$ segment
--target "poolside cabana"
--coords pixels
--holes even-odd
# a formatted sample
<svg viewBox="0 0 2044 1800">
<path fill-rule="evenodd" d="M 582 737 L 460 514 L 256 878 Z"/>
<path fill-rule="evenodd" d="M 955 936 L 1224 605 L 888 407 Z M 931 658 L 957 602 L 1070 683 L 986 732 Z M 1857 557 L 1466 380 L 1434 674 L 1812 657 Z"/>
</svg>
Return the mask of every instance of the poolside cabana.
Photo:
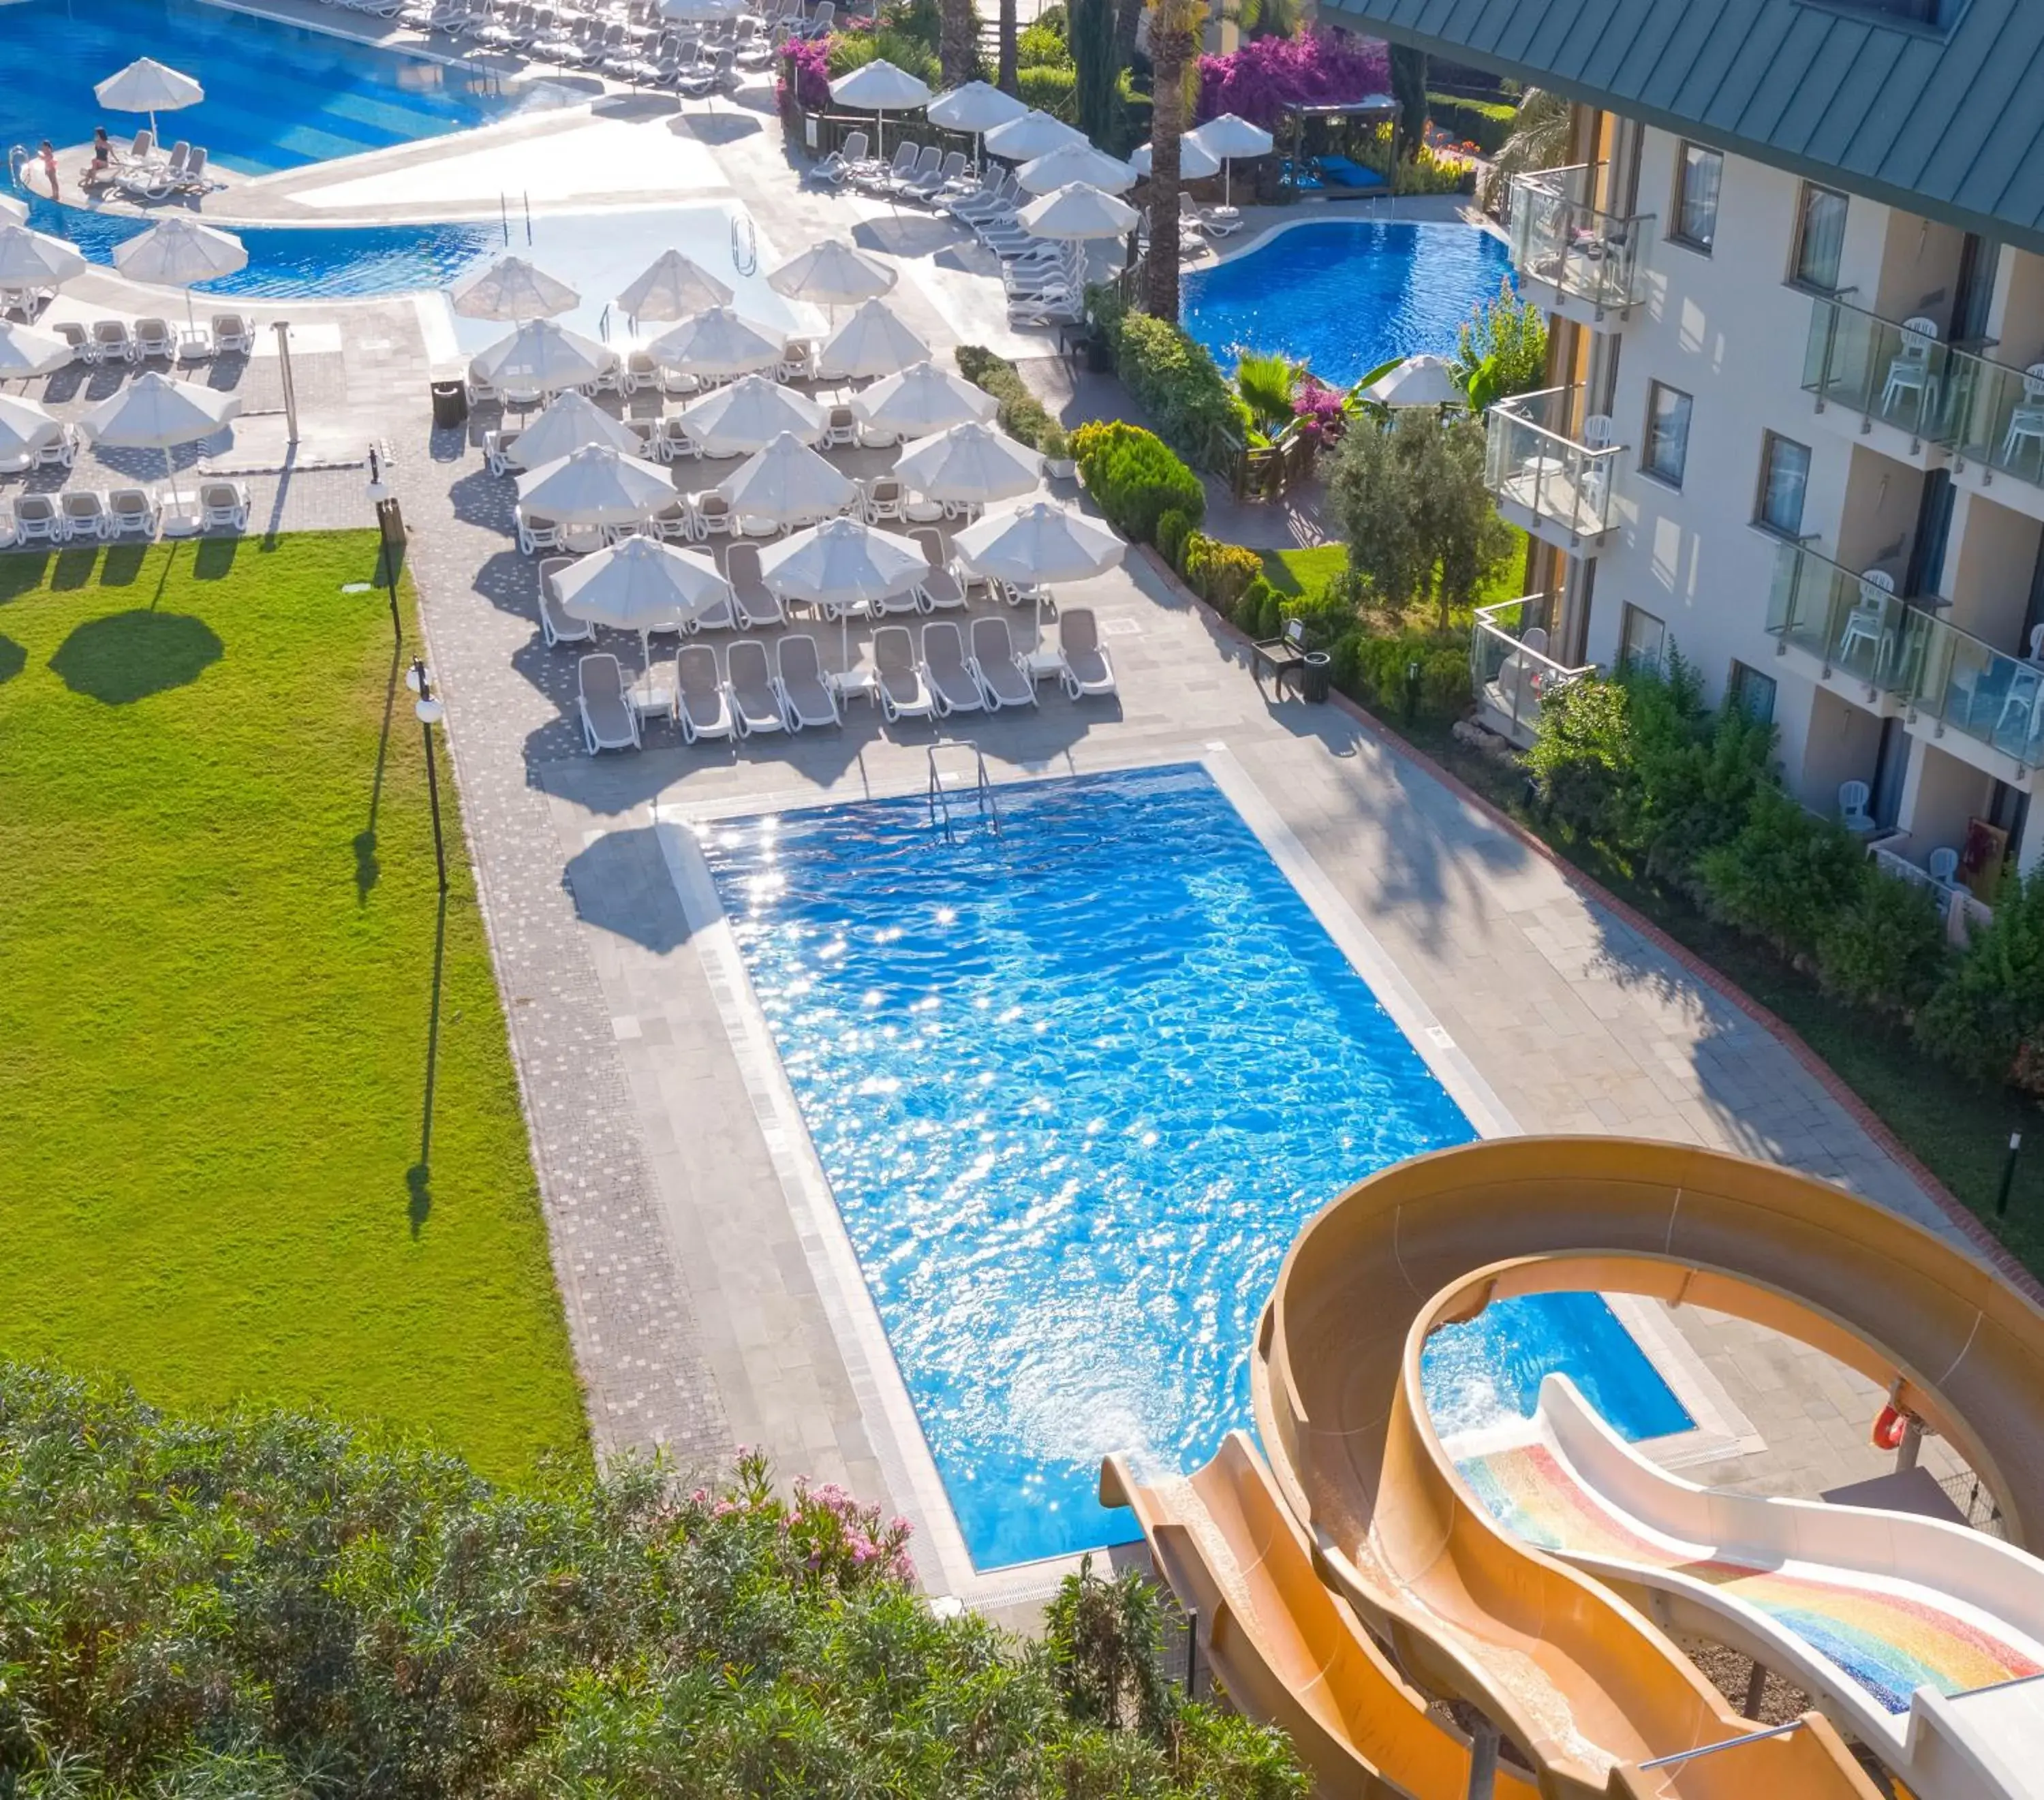
<svg viewBox="0 0 2044 1800">
<path fill-rule="evenodd" d="M 1365 132 L 1373 143 L 1382 128 L 1397 124 L 1400 109 L 1398 102 L 1389 94 L 1377 94 L 1349 102 L 1312 105 L 1289 105 L 1283 109 L 1275 138 L 1285 148 L 1285 174 L 1280 186 L 1293 194 L 1308 187 L 1354 193 L 1389 191 L 1387 179 L 1349 154 Z M 1315 165 L 1310 177 L 1302 186 L 1301 174 L 1309 160 Z"/>
</svg>

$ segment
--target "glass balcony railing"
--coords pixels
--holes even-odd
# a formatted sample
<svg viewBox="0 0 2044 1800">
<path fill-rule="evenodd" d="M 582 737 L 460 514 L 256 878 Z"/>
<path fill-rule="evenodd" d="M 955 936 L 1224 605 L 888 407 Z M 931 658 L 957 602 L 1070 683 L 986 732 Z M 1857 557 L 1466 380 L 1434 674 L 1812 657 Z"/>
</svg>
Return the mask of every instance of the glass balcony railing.
<svg viewBox="0 0 2044 1800">
<path fill-rule="evenodd" d="M 1879 573 L 1857 574 L 1797 543 L 1783 541 L 1779 548 L 1766 628 L 1781 639 L 1836 668 L 1888 691 L 1906 693 L 1913 676 L 1912 655 L 1920 646 L 1921 627 L 1928 616 L 1904 603 Z"/>
<path fill-rule="evenodd" d="M 2044 360 L 2022 370 L 1972 352 L 1954 349 L 1948 358 L 1954 391 L 1950 415 L 1954 432 L 1949 442 L 1962 457 L 2036 486 L 2044 488 Z"/>
<path fill-rule="evenodd" d="M 1922 440 L 1946 443 L 1958 394 L 1950 367 L 1953 351 L 1925 322 L 1889 320 L 1835 298 L 1819 297 L 1814 301 L 1802 386 L 1823 400 L 1902 429 Z"/>
<path fill-rule="evenodd" d="M 1548 285 L 1600 309 L 1623 309 L 1640 300 L 1641 255 L 1653 216 L 1620 217 L 1600 211 L 1581 198 L 1583 190 L 1593 184 L 1594 171 L 1580 166 L 1515 177 L 1512 186 L 1507 226 L 1513 264 L 1523 278 Z"/>
<path fill-rule="evenodd" d="M 1600 535 L 1608 529 L 1616 459 L 1621 446 L 1582 443 L 1566 435 L 1573 419 L 1577 389 L 1557 388 L 1519 396 L 1497 404 L 1486 412 L 1486 485 L 1495 497 L 1513 503 L 1580 537 Z"/>
<path fill-rule="evenodd" d="M 1919 713 L 1942 721 L 1945 726 L 2032 767 L 2044 762 L 2044 666 L 2003 651 L 1941 620 L 1931 620 L 1926 632 L 1922 658 L 1910 697 Z"/>
</svg>

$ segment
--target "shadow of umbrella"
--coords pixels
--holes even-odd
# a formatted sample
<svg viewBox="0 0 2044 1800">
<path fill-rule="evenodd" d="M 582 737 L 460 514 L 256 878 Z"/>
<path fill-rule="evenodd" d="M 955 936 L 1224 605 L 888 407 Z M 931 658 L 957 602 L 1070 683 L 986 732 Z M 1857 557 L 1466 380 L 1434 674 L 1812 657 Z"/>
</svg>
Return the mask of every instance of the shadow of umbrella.
<svg viewBox="0 0 2044 1800">
<path fill-rule="evenodd" d="M 204 621 L 194 616 L 138 609 L 107 615 L 85 622 L 75 629 L 54 653 L 48 665 L 71 690 L 110 705 L 125 705 L 193 682 L 224 654 L 224 643 Z"/>
</svg>

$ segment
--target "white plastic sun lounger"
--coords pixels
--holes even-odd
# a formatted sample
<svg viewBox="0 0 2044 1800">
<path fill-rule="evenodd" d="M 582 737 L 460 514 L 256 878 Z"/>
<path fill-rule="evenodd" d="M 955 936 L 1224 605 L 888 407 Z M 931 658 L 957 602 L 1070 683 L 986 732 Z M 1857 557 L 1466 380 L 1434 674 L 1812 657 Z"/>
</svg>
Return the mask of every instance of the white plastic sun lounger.
<svg viewBox="0 0 2044 1800">
<path fill-rule="evenodd" d="M 882 626 L 874 631 L 872 643 L 876 672 L 877 690 L 883 716 L 889 723 L 902 718 L 935 718 L 936 704 L 916 658 L 910 631 L 905 626 Z"/>
<path fill-rule="evenodd" d="M 1074 699 L 1089 695 L 1114 695 L 1118 689 L 1109 660 L 1099 644 L 1096 616 L 1090 609 L 1077 608 L 1059 612 L 1060 677 L 1068 694 Z"/>
<path fill-rule="evenodd" d="M 605 749 L 637 749 L 640 743 L 636 710 L 630 700 L 620 666 L 616 657 L 607 653 L 594 653 L 582 656 L 578 666 L 578 707 L 586 748 L 591 756 Z"/>
<path fill-rule="evenodd" d="M 923 550 L 928 567 L 916 591 L 924 609 L 930 612 L 965 608 L 968 601 L 962 585 L 945 558 L 941 539 L 935 530 L 925 528 L 911 532 L 911 539 Z"/>
<path fill-rule="evenodd" d="M 774 690 L 766 646 L 761 641 L 747 639 L 732 642 L 727 652 L 727 689 L 742 735 L 783 731 L 788 727 Z"/>
<path fill-rule="evenodd" d="M 970 668 L 978 685 L 986 706 L 991 710 L 1037 704 L 1035 682 L 1014 648 L 1007 620 L 1001 616 L 982 616 L 971 621 Z"/>
<path fill-rule="evenodd" d="M 788 728 L 792 731 L 811 726 L 837 725 L 842 722 L 836 697 L 824 677 L 816 639 L 807 634 L 794 634 L 782 637 L 775 644 L 773 687 Z"/>
<path fill-rule="evenodd" d="M 921 671 L 935 698 L 938 716 L 942 717 L 960 712 L 984 710 L 986 698 L 968 664 L 961 635 L 955 623 L 939 620 L 924 627 L 921 635 Z"/>
<path fill-rule="evenodd" d="M 737 729 L 724 684 L 720 674 L 714 649 L 706 643 L 686 644 L 676 655 L 673 715 L 686 744 L 705 739 L 728 739 L 735 737 Z"/>
<path fill-rule="evenodd" d="M 732 589 L 740 628 L 749 631 L 788 623 L 783 602 L 764 583 L 759 547 L 751 543 L 735 540 L 724 552 L 724 575 Z"/>
</svg>

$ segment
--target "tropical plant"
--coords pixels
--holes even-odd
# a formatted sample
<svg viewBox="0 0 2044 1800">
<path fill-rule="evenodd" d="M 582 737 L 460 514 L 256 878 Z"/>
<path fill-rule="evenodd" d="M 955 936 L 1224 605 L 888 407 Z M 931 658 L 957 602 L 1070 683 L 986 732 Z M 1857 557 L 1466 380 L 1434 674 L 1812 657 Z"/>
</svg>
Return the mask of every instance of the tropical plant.
<svg viewBox="0 0 2044 1800">
<path fill-rule="evenodd" d="M 1508 276 L 1501 278 L 1496 298 L 1477 305 L 1461 328 L 1451 365 L 1455 378 L 1468 395 L 1471 411 L 1480 413 L 1498 401 L 1542 388 L 1546 379 L 1547 332 L 1544 317 L 1535 302 L 1521 300 Z"/>
<path fill-rule="evenodd" d="M 1014 95 L 1019 92 L 1018 14 L 1016 0 L 997 0 L 997 84 L 1003 91 Z"/>
<path fill-rule="evenodd" d="M 1424 142 L 1427 113 L 1427 58 L 1425 52 L 1400 44 L 1392 44 L 1389 52 L 1391 92 L 1399 106 L 1393 145 L 1394 162 L 1402 163 L 1411 160 Z"/>
<path fill-rule="evenodd" d="M 1280 353 L 1262 353 L 1245 351 L 1239 355 L 1235 380 L 1235 386 L 1260 431 L 1272 437 L 1291 424 L 1295 416 L 1295 402 L 1305 374 L 1304 365 L 1294 363 Z"/>
<path fill-rule="evenodd" d="M 1352 37 L 1315 28 L 1290 37 L 1266 36 L 1256 39 L 1225 55 L 1202 56 L 1199 60 L 1199 93 L 1195 114 L 1201 121 L 1231 112 L 1270 129 L 1277 126 L 1287 105 L 1338 103 L 1385 91 L 1390 83 L 1387 48 L 1381 41 Z"/>
<path fill-rule="evenodd" d="M 1180 315 L 1180 243 L 1181 140 L 1191 125 L 1192 96 L 1205 10 L 1204 0 L 1151 0 L 1149 48 L 1153 71 L 1152 157 L 1149 190 L 1150 245 L 1144 271 L 1144 308 L 1153 317 L 1176 325 Z"/>
<path fill-rule="evenodd" d="M 1490 178 L 1484 195 L 1485 204 L 1493 213 L 1503 210 L 1513 177 L 1562 165 L 1568 160 L 1573 115 L 1573 103 L 1564 96 L 1551 90 L 1529 87 L 1522 93 L 1513 128 L 1492 160 Z"/>
<path fill-rule="evenodd" d="M 828 107 L 830 99 L 829 44 L 824 41 L 790 39 L 782 46 L 778 101 L 785 111 L 791 102 L 804 109 L 820 111 Z"/>
<path fill-rule="evenodd" d="M 947 89 L 974 79 L 978 73 L 978 18 L 973 0 L 939 0 L 939 33 L 938 48 L 942 85 Z"/>
</svg>

